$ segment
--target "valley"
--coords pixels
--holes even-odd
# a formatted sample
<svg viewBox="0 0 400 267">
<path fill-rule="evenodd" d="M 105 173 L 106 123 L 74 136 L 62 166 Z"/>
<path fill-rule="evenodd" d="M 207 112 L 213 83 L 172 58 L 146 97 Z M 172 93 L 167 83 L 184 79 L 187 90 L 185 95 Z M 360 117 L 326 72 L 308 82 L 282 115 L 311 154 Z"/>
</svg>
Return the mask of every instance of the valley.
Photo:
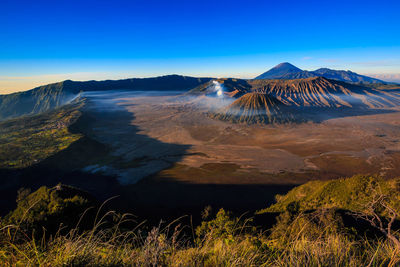
<svg viewBox="0 0 400 267">
<path fill-rule="evenodd" d="M 4 213 L 8 208 L 13 194 L 22 185 L 35 189 L 39 185 L 53 186 L 61 182 L 82 188 L 102 200 L 119 195 L 113 202 L 116 207 L 156 221 L 161 218 L 172 218 L 185 214 L 198 214 L 206 206 L 223 207 L 238 213 L 259 210 L 274 202 L 276 194 L 283 194 L 295 186 L 314 180 L 328 180 L 360 174 L 377 174 L 386 178 L 392 178 L 400 175 L 400 142 L 398 135 L 400 124 L 400 110 L 397 105 L 398 95 L 396 90 L 387 91 L 336 82 L 322 78 L 308 78 L 297 80 L 257 80 L 219 79 L 202 84 L 188 92 L 176 91 L 105 90 L 81 92 L 75 103 L 46 113 L 6 121 L 2 125 L 7 138 L 3 140 L 3 148 L 16 149 L 22 154 L 14 154 L 13 160 L 21 165 L 4 165 L 0 171 L 3 175 L 2 185 Z M 76 114 L 73 120 L 65 124 L 53 124 L 69 114 Z M 40 158 L 35 156 L 39 151 L 49 151 Z M 8 150 L 4 150 L 3 157 L 9 161 Z M 39 146 L 30 146 L 33 139 Z M 29 121 L 30 129 L 22 127 Z M 49 136 L 46 129 L 54 129 Z"/>
<path fill-rule="evenodd" d="M 400 267 L 400 72 L 399 1 L 71 1 L 1 1 L 0 78 L 0 266 L 38 266 L 42 267 L 87 266 L 117 267 L 134 266 L 152 267 L 337 266 Z"/>
<path fill-rule="evenodd" d="M 388 112 L 366 115 L 339 117 L 325 120 L 319 123 L 314 122 L 275 124 L 251 124 L 222 121 L 208 116 L 208 105 L 194 105 L 192 99 L 175 92 L 160 94 L 123 93 L 115 95 L 111 93 L 103 92 L 101 98 L 87 96 L 88 102 L 84 110 L 91 118 L 85 134 L 110 148 L 109 156 L 97 163 L 89 165 L 81 169 L 90 175 L 109 176 L 116 178 L 112 193 L 120 196 L 115 202 L 118 206 L 148 218 L 155 214 L 161 217 L 171 218 L 183 214 L 199 213 L 205 206 L 210 205 L 216 208 L 223 207 L 238 213 L 248 211 L 250 206 L 254 211 L 274 202 L 274 195 L 284 193 L 295 186 L 314 180 L 325 180 L 351 176 L 357 174 L 378 174 L 388 178 L 400 176 L 400 141 L 398 137 L 400 113 L 397 108 L 391 108 Z"/>
<path fill-rule="evenodd" d="M 296 123 L 265 125 L 259 124 L 253 125 L 225 122 L 210 118 L 202 108 L 194 110 L 175 100 L 175 96 L 138 96 L 115 99 L 115 104 L 133 116 L 128 125 L 120 125 L 116 119 L 111 121 L 101 120 L 94 127 L 94 135 L 98 141 L 108 144 L 112 147 L 115 154 L 129 161 L 134 161 L 141 166 L 134 169 L 138 176 L 143 165 L 158 165 L 153 160 L 163 167 L 150 168 L 156 172 L 164 169 L 167 163 L 179 164 L 190 169 L 208 170 L 203 166 L 231 164 L 238 166 L 229 171 L 235 177 L 225 181 L 193 177 L 189 178 L 177 173 L 174 178 L 182 182 L 195 183 L 214 183 L 241 184 L 250 171 L 260 173 L 251 179 L 254 184 L 272 183 L 270 176 L 285 173 L 291 173 L 292 179 L 285 180 L 279 179 L 279 183 L 303 183 L 315 176 L 330 179 L 362 172 L 383 174 L 391 177 L 399 175 L 399 170 L 394 167 L 398 161 L 400 146 L 397 136 L 400 112 L 393 108 L 390 113 L 329 119 L 321 123 Z M 123 132 L 128 128 L 134 128 L 139 138 Z M 152 140 L 157 140 L 161 145 L 143 141 L 142 135 Z M 121 179 L 122 184 L 132 184 L 137 182 Z M 110 138 L 107 133 L 115 137 L 115 131 L 119 138 Z M 145 171 L 140 179 L 150 174 Z M 303 179 L 304 173 L 309 174 L 309 178 Z M 112 133 L 108 129 L 115 129 Z"/>
<path fill-rule="evenodd" d="M 4 134 L 0 140 L 2 162 L 1 199 L 4 214 L 12 205 L 13 195 L 22 186 L 34 189 L 41 185 L 53 186 L 60 182 L 86 190 L 100 200 L 118 196 L 113 202 L 114 207 L 156 221 L 164 217 L 172 219 L 185 214 L 199 214 L 205 206 L 228 209 L 238 214 L 249 211 L 253 212 L 275 202 L 275 194 L 284 194 L 293 187 L 315 180 L 328 180 L 360 174 L 378 175 L 388 179 L 400 176 L 400 142 L 398 135 L 400 124 L 399 91 L 392 86 L 381 84 L 358 84 L 318 77 L 295 79 L 259 79 L 247 80 L 231 78 L 212 79 L 170 75 L 155 78 L 80 82 L 67 81 L 37 88 L 26 92 L 37 95 L 29 104 L 35 104 L 36 109 L 21 110 L 30 114 L 3 122 L 1 130 Z M 25 101 L 30 98 L 25 93 L 3 96 L 4 115 L 9 117 L 9 100 Z M 288 73 L 287 64 L 281 64 L 270 71 L 280 73 Z M 66 96 L 73 99 L 66 105 L 56 106 L 66 100 Z M 49 110 L 36 114 L 36 110 Z"/>
</svg>

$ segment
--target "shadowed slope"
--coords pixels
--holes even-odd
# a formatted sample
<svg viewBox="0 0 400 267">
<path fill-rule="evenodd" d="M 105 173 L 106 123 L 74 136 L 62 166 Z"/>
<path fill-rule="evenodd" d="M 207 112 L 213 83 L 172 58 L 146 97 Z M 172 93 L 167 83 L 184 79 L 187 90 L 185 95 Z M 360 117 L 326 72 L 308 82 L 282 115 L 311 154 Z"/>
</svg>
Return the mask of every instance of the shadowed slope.
<svg viewBox="0 0 400 267">
<path fill-rule="evenodd" d="M 366 76 L 358 74 L 348 70 L 349 71 L 341 70 L 334 70 L 327 68 L 321 68 L 312 72 L 315 76 L 319 76 L 324 77 L 329 79 L 333 79 L 337 80 L 342 81 L 357 83 L 385 83 L 384 81 Z"/>
<path fill-rule="evenodd" d="M 0 95 L 0 120 L 16 117 L 27 114 L 35 114 L 43 112 L 63 105 L 74 98 L 80 91 L 72 88 L 65 90 L 69 83 L 73 81 L 66 81 L 62 82 L 41 86 L 28 91 L 6 95 Z"/>
</svg>

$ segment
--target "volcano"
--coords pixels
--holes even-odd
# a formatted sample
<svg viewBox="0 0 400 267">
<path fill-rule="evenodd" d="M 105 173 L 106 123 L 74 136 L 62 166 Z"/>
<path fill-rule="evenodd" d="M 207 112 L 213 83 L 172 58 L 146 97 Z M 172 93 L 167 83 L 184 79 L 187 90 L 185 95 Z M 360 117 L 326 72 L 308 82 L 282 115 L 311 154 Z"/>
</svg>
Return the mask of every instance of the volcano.
<svg viewBox="0 0 400 267">
<path fill-rule="evenodd" d="M 313 77 L 313 78 L 289 80 L 251 80 L 252 89 L 271 95 L 275 97 L 283 103 L 287 105 L 302 107 L 312 107 L 335 108 L 347 107 L 350 108 L 383 108 L 394 107 L 400 104 L 400 100 L 398 96 L 384 91 L 371 88 L 366 86 L 351 84 L 335 80 L 328 79 L 321 77 Z"/>
<path fill-rule="evenodd" d="M 286 79 L 283 77 L 287 77 L 287 79 L 302 78 L 314 77 L 315 76 L 310 73 L 308 77 L 307 72 L 303 73 L 304 71 L 297 67 L 287 62 L 285 62 L 277 65 L 268 71 L 256 77 L 255 79 Z"/>
<path fill-rule="evenodd" d="M 335 80 L 328 79 L 321 77 L 314 77 L 310 78 L 286 80 L 275 79 L 251 80 L 246 81 L 246 86 L 241 88 L 241 92 L 242 96 L 232 95 L 232 98 L 236 99 L 233 103 L 214 112 L 211 117 L 222 120 L 234 122 L 259 123 L 269 124 L 274 123 L 301 122 L 312 120 L 318 122 L 328 118 L 333 118 L 338 116 L 349 115 L 371 114 L 375 112 L 382 112 L 382 109 L 392 108 L 400 105 L 400 97 L 395 93 L 388 91 L 376 89 L 363 85 L 351 84 Z M 231 81 L 230 88 L 238 88 L 238 85 Z"/>
<path fill-rule="evenodd" d="M 296 79 L 316 77 L 322 77 L 336 80 L 341 81 L 355 83 L 385 83 L 384 81 L 366 76 L 355 73 L 356 72 L 341 70 L 335 70 L 327 68 L 322 68 L 312 71 L 303 70 L 287 62 L 285 62 L 277 65 L 271 69 L 256 77 L 255 79 Z"/>
<path fill-rule="evenodd" d="M 232 97 L 237 98 L 251 91 L 251 86 L 247 81 L 242 79 L 228 78 L 221 78 L 217 79 L 214 79 L 206 83 L 200 85 L 193 89 L 188 92 L 189 95 L 200 95 L 217 96 L 217 92 L 215 89 L 215 85 L 217 84 L 221 86 L 223 90 L 223 96 L 228 97 Z"/>
<path fill-rule="evenodd" d="M 212 117 L 222 120 L 234 122 L 259 123 L 271 124 L 274 123 L 285 123 L 295 121 L 295 117 L 289 109 L 289 107 L 274 97 L 270 96 L 267 94 L 259 92 L 251 92 L 240 97 L 227 107 L 212 115 Z"/>
</svg>

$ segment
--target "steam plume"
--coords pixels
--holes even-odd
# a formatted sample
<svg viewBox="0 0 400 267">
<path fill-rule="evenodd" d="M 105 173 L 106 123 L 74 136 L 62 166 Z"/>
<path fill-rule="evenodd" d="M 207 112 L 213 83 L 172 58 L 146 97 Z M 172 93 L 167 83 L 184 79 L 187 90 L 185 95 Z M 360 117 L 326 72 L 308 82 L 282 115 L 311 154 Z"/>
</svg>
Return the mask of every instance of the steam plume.
<svg viewBox="0 0 400 267">
<path fill-rule="evenodd" d="M 221 84 L 217 81 L 214 80 L 213 83 L 214 89 L 216 92 L 218 97 L 223 97 L 223 88 Z"/>
</svg>

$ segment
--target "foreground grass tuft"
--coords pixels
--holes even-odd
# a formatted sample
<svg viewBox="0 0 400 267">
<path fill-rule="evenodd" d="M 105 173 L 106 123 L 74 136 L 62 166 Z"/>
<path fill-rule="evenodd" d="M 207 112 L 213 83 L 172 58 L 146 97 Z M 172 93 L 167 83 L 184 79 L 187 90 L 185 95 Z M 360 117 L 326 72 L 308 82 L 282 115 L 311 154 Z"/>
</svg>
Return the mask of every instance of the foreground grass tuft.
<svg viewBox="0 0 400 267">
<path fill-rule="evenodd" d="M 0 243 L 0 261 L 3 266 L 358 266 L 400 266 L 400 248 L 396 243 L 400 237 L 399 232 L 393 228 L 385 214 L 398 215 L 390 206 L 394 200 L 390 198 L 379 198 L 382 202 L 374 202 L 375 197 L 371 195 L 372 202 L 365 201 L 363 195 L 354 201 L 373 203 L 368 207 L 377 207 L 382 225 L 390 232 L 390 236 L 379 231 L 371 224 L 367 231 L 348 223 L 345 219 L 352 216 L 367 223 L 373 214 L 348 212 L 331 207 L 317 206 L 313 209 L 303 210 L 299 204 L 290 204 L 277 216 L 275 226 L 266 230 L 260 225 L 255 225 L 252 218 L 243 216 L 239 218 L 222 209 L 213 216 L 210 207 L 202 213 L 204 221 L 197 227 L 182 225 L 181 218 L 168 224 L 162 223 L 149 229 L 146 225 L 135 222 L 130 214 L 122 215 L 112 211 L 107 211 L 104 204 L 93 209 L 88 206 L 87 195 L 74 188 L 60 185 L 51 189 L 43 187 L 32 194 L 21 193 L 17 209 L 1 220 Z M 49 222 L 55 220 L 65 213 L 70 216 L 72 202 L 74 207 L 87 208 L 78 220 L 47 231 L 39 231 L 41 225 L 54 225 Z M 355 185 L 354 181 L 367 181 L 374 188 L 371 192 L 388 193 L 384 188 L 384 181 L 370 183 L 376 178 L 357 177 L 342 181 Z M 281 198 L 288 198 L 293 192 Z M 387 181 L 390 186 L 395 181 Z M 385 212 L 385 206 L 389 213 Z"/>
</svg>

